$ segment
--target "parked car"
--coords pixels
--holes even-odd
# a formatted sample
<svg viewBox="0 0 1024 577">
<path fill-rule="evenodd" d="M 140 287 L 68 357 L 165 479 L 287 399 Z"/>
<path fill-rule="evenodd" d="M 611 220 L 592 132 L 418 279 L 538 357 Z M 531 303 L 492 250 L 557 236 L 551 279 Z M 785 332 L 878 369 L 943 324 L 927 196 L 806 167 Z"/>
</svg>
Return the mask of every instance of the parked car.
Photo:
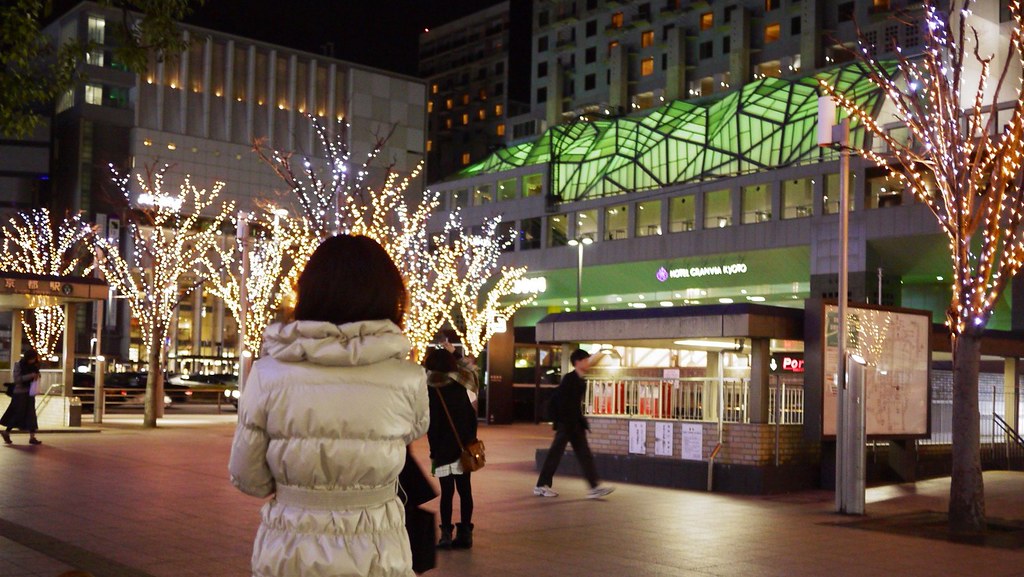
<svg viewBox="0 0 1024 577">
<path fill-rule="evenodd" d="M 104 377 L 104 385 L 106 405 L 144 405 L 148 373 L 143 371 L 107 373 Z M 90 410 L 93 404 L 95 378 L 92 373 L 76 373 L 74 378 L 73 393 L 81 399 L 85 410 Z M 165 377 L 164 388 L 164 407 L 169 407 L 176 403 L 185 403 L 192 397 L 192 391 L 186 386 L 170 382 Z"/>
<path fill-rule="evenodd" d="M 218 394 L 223 394 L 223 400 L 228 402 L 237 408 L 239 395 L 238 385 L 237 387 L 238 376 L 230 373 L 220 373 L 216 374 L 187 374 L 177 375 L 171 379 L 172 382 L 186 386 L 199 388 L 206 387 L 220 387 L 224 390 Z"/>
</svg>

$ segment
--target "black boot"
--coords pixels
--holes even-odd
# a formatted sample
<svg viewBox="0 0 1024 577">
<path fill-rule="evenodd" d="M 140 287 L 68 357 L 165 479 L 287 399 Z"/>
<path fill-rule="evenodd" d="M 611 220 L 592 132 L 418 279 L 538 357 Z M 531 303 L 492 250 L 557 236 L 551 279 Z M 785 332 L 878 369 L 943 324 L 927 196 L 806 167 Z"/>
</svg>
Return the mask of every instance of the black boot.
<svg viewBox="0 0 1024 577">
<path fill-rule="evenodd" d="M 452 534 L 453 530 L 453 525 L 440 525 L 441 535 L 440 539 L 437 544 L 437 548 L 442 549 L 450 549 L 453 544 Z"/>
<path fill-rule="evenodd" d="M 459 523 L 456 525 L 457 529 L 457 533 L 452 545 L 453 548 L 462 549 L 467 549 L 472 548 L 473 542 L 473 536 L 472 536 L 474 525 L 471 523 Z"/>
</svg>

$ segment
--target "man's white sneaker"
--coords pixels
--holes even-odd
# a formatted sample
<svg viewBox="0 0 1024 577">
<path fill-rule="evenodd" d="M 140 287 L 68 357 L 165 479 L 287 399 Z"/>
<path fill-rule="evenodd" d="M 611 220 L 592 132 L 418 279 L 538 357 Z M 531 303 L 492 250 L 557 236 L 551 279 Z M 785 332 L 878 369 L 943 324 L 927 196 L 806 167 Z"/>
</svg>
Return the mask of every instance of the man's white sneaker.
<svg viewBox="0 0 1024 577">
<path fill-rule="evenodd" d="M 549 486 L 535 486 L 532 493 L 536 496 L 547 497 L 557 497 L 558 493 Z"/>
<path fill-rule="evenodd" d="M 598 499 L 603 497 L 611 493 L 616 489 L 612 486 L 603 486 L 594 487 L 588 491 L 587 497 L 591 499 Z"/>
</svg>

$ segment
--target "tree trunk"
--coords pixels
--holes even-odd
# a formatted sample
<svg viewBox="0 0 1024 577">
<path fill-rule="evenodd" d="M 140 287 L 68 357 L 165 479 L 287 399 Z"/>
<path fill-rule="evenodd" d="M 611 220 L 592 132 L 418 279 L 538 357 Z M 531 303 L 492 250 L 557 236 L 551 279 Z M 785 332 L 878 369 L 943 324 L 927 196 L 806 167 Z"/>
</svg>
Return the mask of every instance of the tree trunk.
<svg viewBox="0 0 1024 577">
<path fill-rule="evenodd" d="M 157 420 L 163 413 L 163 374 L 161 360 L 160 348 L 158 343 L 151 343 L 150 352 L 148 359 L 148 374 L 145 397 L 144 418 L 143 426 L 149 428 L 156 428 Z"/>
<path fill-rule="evenodd" d="M 979 370 L 981 334 L 966 333 L 953 337 L 952 471 L 949 512 L 950 529 L 957 533 L 979 533 L 985 531 L 985 509 L 983 479 L 980 458 Z"/>
</svg>

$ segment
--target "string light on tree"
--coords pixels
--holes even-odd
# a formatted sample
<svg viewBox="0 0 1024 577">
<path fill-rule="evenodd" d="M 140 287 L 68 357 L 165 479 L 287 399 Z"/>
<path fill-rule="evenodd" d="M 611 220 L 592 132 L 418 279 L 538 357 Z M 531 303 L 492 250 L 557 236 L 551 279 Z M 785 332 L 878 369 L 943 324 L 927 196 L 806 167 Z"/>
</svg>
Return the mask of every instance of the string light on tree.
<svg viewBox="0 0 1024 577">
<path fill-rule="evenodd" d="M 144 424 L 153 428 L 162 405 L 162 377 L 166 364 L 166 352 L 168 333 L 179 303 L 232 261 L 233 251 L 221 247 L 220 234 L 234 210 L 233 202 L 215 203 L 225 183 L 217 181 L 210 190 L 197 188 L 186 174 L 176 196 L 164 191 L 163 184 L 169 165 L 154 171 L 147 168 L 146 174 L 136 174 L 136 184 L 151 202 L 145 205 L 137 204 L 129 228 L 134 252 L 123 255 L 115 242 L 98 235 L 92 235 L 99 267 L 110 285 L 118 291 L 127 302 L 142 334 L 142 341 L 149 367 Z M 132 207 L 131 175 L 120 175 L 111 164 L 114 181 Z"/>
<path fill-rule="evenodd" d="M 882 146 L 857 151 L 890 173 L 931 211 L 948 240 L 953 274 L 951 303 L 945 315 L 952 342 L 954 374 L 953 431 L 953 462 L 949 515 L 951 528 L 958 532 L 981 532 L 986 527 L 979 447 L 978 373 L 981 337 L 1008 282 L 1018 273 L 1024 260 L 1024 173 L 1021 163 L 1024 152 L 1024 83 L 1019 69 L 1024 57 L 1022 13 L 1019 0 L 1008 2 L 1011 34 L 982 35 L 971 25 L 973 0 L 925 0 L 924 49 L 912 58 L 897 46 L 895 63 L 879 62 L 863 40 L 854 54 L 894 111 L 895 120 L 908 128 L 909 138 L 901 141 L 881 125 L 892 122 L 888 117 L 878 123 L 870 110 L 861 109 L 837 87 L 823 82 L 820 87 Z M 988 42 L 1001 42 L 1004 53 L 996 60 L 994 46 L 984 46 Z"/>
<path fill-rule="evenodd" d="M 47 209 L 35 209 L 20 213 L 8 220 L 0 233 L 3 237 L 3 249 L 0 255 L 0 270 L 37 275 L 60 276 L 82 275 L 87 272 L 91 261 L 91 255 L 83 242 L 90 233 L 89 227 L 76 215 L 62 220 L 56 227 Z M 46 306 L 48 298 L 40 297 L 37 301 L 38 306 L 23 313 L 21 322 L 29 341 L 42 357 L 48 358 L 56 354 L 56 347 L 65 325 L 65 314 L 62 306 L 54 305 Z"/>
</svg>

